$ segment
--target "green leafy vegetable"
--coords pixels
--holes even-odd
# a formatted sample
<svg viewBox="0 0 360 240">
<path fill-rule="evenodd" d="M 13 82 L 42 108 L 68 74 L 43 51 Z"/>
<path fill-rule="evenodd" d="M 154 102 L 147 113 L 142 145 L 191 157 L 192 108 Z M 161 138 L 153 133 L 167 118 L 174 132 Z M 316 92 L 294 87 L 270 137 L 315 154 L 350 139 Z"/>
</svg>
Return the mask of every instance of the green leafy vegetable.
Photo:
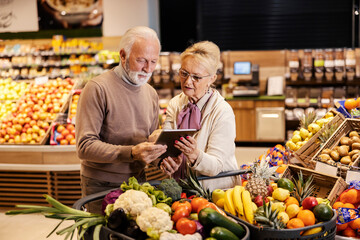
<svg viewBox="0 0 360 240">
<path fill-rule="evenodd" d="M 170 179 L 165 179 L 156 187 L 160 190 L 163 191 L 166 196 L 171 197 L 173 201 L 176 201 L 180 199 L 181 198 L 182 188 L 176 181 L 176 180 L 172 178 Z"/>
</svg>

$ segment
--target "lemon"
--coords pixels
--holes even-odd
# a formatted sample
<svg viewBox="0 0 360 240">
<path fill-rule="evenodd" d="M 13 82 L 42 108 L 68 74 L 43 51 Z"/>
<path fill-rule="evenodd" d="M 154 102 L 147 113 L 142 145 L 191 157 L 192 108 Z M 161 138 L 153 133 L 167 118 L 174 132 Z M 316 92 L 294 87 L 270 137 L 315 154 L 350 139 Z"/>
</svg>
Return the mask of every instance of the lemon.
<svg viewBox="0 0 360 240">
<path fill-rule="evenodd" d="M 290 219 L 296 217 L 299 211 L 300 211 L 300 207 L 296 204 L 290 204 L 286 209 L 286 213 L 287 213 Z"/>
<path fill-rule="evenodd" d="M 278 212 L 285 212 L 286 207 L 284 203 L 282 202 L 274 202 L 271 207 L 273 211 L 278 210 Z"/>
<path fill-rule="evenodd" d="M 281 188 L 278 187 L 278 188 L 273 191 L 272 196 L 274 199 L 282 202 L 286 200 L 290 195 L 290 194 L 289 190 Z"/>
<path fill-rule="evenodd" d="M 278 215 L 279 220 L 281 217 L 281 221 L 286 224 L 289 220 L 289 217 L 287 213 L 285 212 L 280 212 Z"/>
<path fill-rule="evenodd" d="M 224 204 L 225 200 L 226 199 L 222 198 L 220 199 L 216 202 L 216 204 L 217 206 L 223 209 L 224 209 Z"/>
</svg>

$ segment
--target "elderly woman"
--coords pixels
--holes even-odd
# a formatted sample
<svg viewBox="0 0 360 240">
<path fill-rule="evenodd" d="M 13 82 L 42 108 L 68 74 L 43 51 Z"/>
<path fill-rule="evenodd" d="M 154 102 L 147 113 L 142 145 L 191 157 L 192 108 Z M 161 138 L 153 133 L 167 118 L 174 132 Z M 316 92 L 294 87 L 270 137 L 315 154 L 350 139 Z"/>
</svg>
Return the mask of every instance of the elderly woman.
<svg viewBox="0 0 360 240">
<path fill-rule="evenodd" d="M 231 107 L 224 99 L 219 92 L 211 87 L 217 77 L 216 72 L 220 65 L 220 51 L 217 45 L 208 41 L 203 41 L 195 44 L 186 49 L 181 55 L 181 67 L 179 71 L 182 93 L 171 99 L 168 105 L 164 129 L 182 129 L 193 128 L 198 129 L 197 133 L 192 137 L 181 138 L 175 142 L 175 146 L 182 151 L 182 155 L 176 158 L 167 157 L 161 163 L 161 167 L 166 174 L 171 175 L 175 178 L 184 178 L 187 167 L 193 168 L 197 175 L 215 176 L 221 172 L 238 169 L 237 162 L 235 156 L 235 119 L 233 111 Z M 202 182 L 203 187 L 213 190 L 219 188 L 228 188 L 233 186 L 238 183 L 238 177 L 227 177 L 227 178 L 208 180 Z"/>
</svg>

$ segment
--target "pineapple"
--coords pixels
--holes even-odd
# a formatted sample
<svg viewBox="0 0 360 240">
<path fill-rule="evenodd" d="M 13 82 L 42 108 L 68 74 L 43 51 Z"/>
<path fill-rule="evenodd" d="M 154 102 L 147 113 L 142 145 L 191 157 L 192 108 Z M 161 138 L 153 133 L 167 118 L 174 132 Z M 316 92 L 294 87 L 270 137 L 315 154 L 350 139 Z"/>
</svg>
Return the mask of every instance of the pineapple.
<svg viewBox="0 0 360 240">
<path fill-rule="evenodd" d="M 278 218 L 279 211 L 277 209 L 273 210 L 272 209 L 272 204 L 271 200 L 267 205 L 265 202 L 265 200 L 263 200 L 263 206 L 258 208 L 254 215 L 254 218 L 258 225 L 259 225 L 264 228 L 279 229 L 284 229 L 286 226 L 284 222 L 283 222 L 281 218 Z"/>
<path fill-rule="evenodd" d="M 179 184 L 184 190 L 196 195 L 203 197 L 208 200 L 210 201 L 212 199 L 211 197 L 211 193 L 209 189 L 204 189 L 202 185 L 200 183 L 197 177 L 195 172 L 190 168 L 187 168 L 186 180 L 180 179 L 179 180 Z"/>
<path fill-rule="evenodd" d="M 253 198 L 254 198 L 259 195 L 266 197 L 268 192 L 268 186 L 270 183 L 270 179 L 272 175 L 276 172 L 277 168 L 278 167 L 269 167 L 269 162 L 263 157 L 260 161 L 259 163 L 254 163 L 251 169 L 252 173 L 252 175 L 248 181 L 245 187 L 250 193 L 252 197 Z"/>
<path fill-rule="evenodd" d="M 308 126 L 312 123 L 316 121 L 316 117 L 317 117 L 315 112 L 313 111 L 311 111 L 306 114 L 304 114 L 300 120 L 300 128 L 308 129 Z"/>
<path fill-rule="evenodd" d="M 304 199 L 309 196 L 312 195 L 313 192 L 315 187 L 312 184 L 314 178 L 313 175 L 310 175 L 304 183 L 304 181 L 303 175 L 301 170 L 298 174 L 298 179 L 296 180 L 293 176 L 292 179 L 295 184 L 295 187 L 294 196 L 298 201 L 301 204 Z"/>
<path fill-rule="evenodd" d="M 320 146 L 321 146 L 331 137 L 338 127 L 338 124 L 333 124 L 335 125 L 325 125 L 323 131 L 320 135 L 319 138 L 320 142 Z"/>
</svg>

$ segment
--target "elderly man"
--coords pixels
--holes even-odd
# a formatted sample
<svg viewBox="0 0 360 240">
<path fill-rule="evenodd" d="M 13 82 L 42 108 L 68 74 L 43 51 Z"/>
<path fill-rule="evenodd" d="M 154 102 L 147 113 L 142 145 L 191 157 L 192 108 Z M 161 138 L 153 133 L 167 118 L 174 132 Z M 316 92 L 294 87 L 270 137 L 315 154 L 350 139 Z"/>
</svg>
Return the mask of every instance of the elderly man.
<svg viewBox="0 0 360 240">
<path fill-rule="evenodd" d="M 81 161 L 81 180 L 83 197 L 92 194 L 109 189 L 119 187 L 123 181 L 127 181 L 129 177 L 136 176 L 140 181 L 144 180 L 144 169 L 145 165 L 155 160 L 167 150 L 165 145 L 155 145 L 147 140 L 153 131 L 158 128 L 159 114 L 158 97 L 156 92 L 147 82 L 150 78 L 156 66 L 160 51 L 160 43 L 156 33 L 152 29 L 145 27 L 135 27 L 130 29 L 125 33 L 120 42 L 120 65 L 96 77 L 87 83 L 80 96 L 76 120 L 76 131 L 77 153 Z M 100 213 L 101 209 L 101 201 L 94 201 L 88 205 L 88 212 Z"/>
</svg>

